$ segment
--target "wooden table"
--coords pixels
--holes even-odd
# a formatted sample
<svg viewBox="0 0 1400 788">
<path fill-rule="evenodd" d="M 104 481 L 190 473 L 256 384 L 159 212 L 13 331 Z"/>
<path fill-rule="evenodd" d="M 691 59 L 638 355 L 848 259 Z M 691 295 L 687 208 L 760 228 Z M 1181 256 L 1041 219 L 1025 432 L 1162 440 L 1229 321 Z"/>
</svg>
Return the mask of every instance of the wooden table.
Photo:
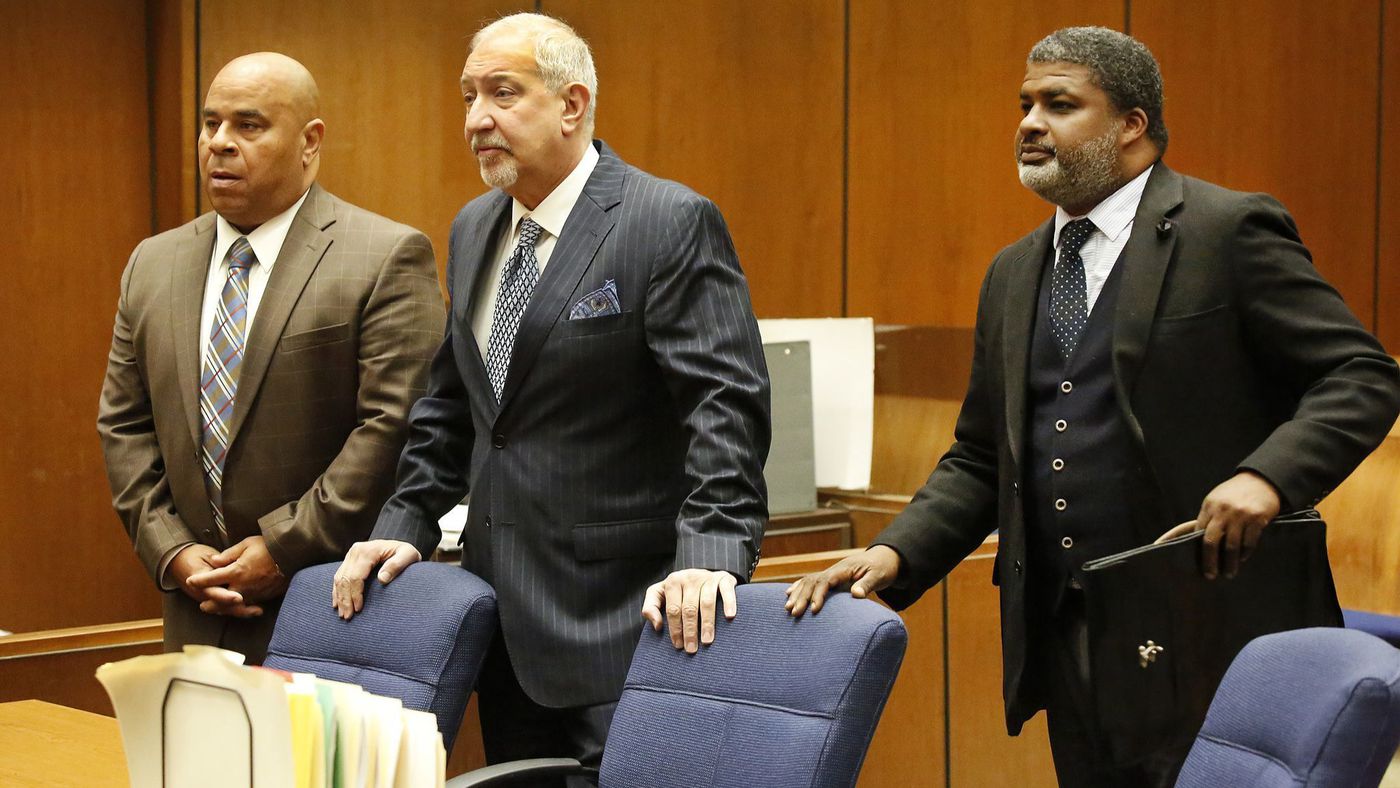
<svg viewBox="0 0 1400 788">
<path fill-rule="evenodd" d="M 0 703 L 0 784 L 7 787 L 108 786 L 129 786 L 127 771 L 117 720 L 113 718 L 36 700 Z"/>
</svg>

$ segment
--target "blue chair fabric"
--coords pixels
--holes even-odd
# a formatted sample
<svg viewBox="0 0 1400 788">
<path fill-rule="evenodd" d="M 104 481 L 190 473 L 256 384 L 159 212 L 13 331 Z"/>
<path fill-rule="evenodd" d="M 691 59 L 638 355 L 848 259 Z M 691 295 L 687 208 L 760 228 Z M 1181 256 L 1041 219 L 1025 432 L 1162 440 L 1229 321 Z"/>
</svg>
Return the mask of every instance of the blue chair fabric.
<svg viewBox="0 0 1400 788">
<path fill-rule="evenodd" d="M 1177 788 L 1296 786 L 1377 786 L 1400 742 L 1400 651 L 1371 635 L 1348 629 L 1312 628 L 1267 635 L 1250 642 L 1235 659 L 1219 687 L 1202 728 L 1179 776 Z"/>
<path fill-rule="evenodd" d="M 692 655 L 674 649 L 667 634 L 644 626 L 611 728 L 600 771 L 600 786 L 764 786 L 768 788 L 853 786 L 906 649 L 907 631 L 898 616 L 879 604 L 840 594 L 830 597 L 820 613 L 794 620 L 784 609 L 783 584 L 758 583 L 738 587 L 738 616 L 732 621 L 718 620 L 715 643 Z"/>
<path fill-rule="evenodd" d="M 496 601 L 493 589 L 481 579 L 458 566 L 426 562 L 414 563 L 387 586 L 373 580 L 366 585 L 364 610 L 349 621 L 340 619 L 331 605 L 332 580 L 339 562 L 305 568 L 293 577 L 277 621 L 264 665 L 285 671 L 311 673 L 325 679 L 357 684 L 373 693 L 400 699 L 406 707 L 435 713 L 445 745 L 450 751 L 478 673 L 497 626 Z"/>
<path fill-rule="evenodd" d="M 1396 647 L 1400 647 L 1400 616 L 1355 610 L 1343 610 L 1344 624 L 1346 628 L 1358 630 L 1378 637 Z"/>
</svg>

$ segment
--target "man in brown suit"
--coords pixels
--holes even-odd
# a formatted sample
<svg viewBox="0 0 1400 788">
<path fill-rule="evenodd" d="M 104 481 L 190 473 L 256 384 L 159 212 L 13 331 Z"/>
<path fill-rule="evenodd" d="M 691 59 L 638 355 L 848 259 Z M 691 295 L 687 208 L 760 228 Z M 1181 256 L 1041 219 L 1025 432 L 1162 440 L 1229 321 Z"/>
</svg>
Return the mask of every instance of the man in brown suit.
<svg viewBox="0 0 1400 788">
<path fill-rule="evenodd" d="M 303 566 L 337 559 L 368 534 L 393 486 L 394 466 L 404 443 L 407 412 L 424 387 L 428 362 L 443 333 L 445 315 L 430 244 L 424 234 L 343 202 L 315 185 L 324 124 L 318 117 L 316 82 L 300 63 L 273 52 L 235 58 L 215 77 L 207 95 L 198 152 L 204 188 L 215 211 L 138 244 L 122 276 L 120 297 L 98 421 L 114 503 L 140 560 L 164 594 L 165 647 L 172 651 L 187 643 L 218 644 L 261 662 L 288 578 Z"/>
</svg>

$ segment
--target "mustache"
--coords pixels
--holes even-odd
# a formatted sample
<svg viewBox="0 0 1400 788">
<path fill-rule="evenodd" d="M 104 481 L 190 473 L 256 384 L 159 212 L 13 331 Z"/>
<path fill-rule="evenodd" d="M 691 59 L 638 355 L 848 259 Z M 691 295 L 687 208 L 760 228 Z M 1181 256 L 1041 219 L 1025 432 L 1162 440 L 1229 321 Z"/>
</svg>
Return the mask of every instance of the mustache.
<svg viewBox="0 0 1400 788">
<path fill-rule="evenodd" d="M 1019 141 L 1016 146 L 1016 153 L 1043 153 L 1051 155 L 1055 155 L 1057 151 L 1055 146 L 1044 144 Z"/>
<path fill-rule="evenodd" d="M 496 134 L 480 134 L 473 135 L 470 141 L 470 145 L 473 152 L 478 152 L 480 148 L 484 147 L 500 149 L 508 153 L 512 152 L 511 148 L 503 136 Z"/>
</svg>

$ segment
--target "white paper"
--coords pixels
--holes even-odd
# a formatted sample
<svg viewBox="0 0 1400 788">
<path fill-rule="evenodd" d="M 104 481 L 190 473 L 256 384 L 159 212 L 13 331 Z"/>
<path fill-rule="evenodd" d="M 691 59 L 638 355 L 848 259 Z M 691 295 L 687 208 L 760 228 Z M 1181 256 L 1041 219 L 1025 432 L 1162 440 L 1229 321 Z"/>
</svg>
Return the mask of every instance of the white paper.
<svg viewBox="0 0 1400 788">
<path fill-rule="evenodd" d="M 819 487 L 835 487 L 845 489 L 867 489 L 870 484 L 873 436 L 874 366 L 874 326 L 872 318 L 826 318 L 822 319 L 775 319 L 758 321 L 762 340 L 766 343 L 805 341 L 810 342 L 813 382 L 812 393 L 816 482 Z"/>
<path fill-rule="evenodd" d="M 442 772 L 438 770 L 438 751 L 443 749 L 442 737 L 437 727 L 436 717 L 432 713 L 408 709 L 402 709 L 403 732 L 398 767 L 394 788 L 437 788 Z"/>
</svg>

